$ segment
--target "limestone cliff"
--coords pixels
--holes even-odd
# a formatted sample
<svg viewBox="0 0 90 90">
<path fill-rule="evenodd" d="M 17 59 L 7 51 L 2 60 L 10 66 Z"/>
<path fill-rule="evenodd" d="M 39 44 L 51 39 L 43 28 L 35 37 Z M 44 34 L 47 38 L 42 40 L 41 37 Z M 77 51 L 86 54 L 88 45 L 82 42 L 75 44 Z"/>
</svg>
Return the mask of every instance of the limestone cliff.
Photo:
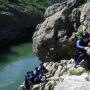
<svg viewBox="0 0 90 90">
<path fill-rule="evenodd" d="M 33 50 L 39 58 L 43 61 L 57 61 L 61 59 L 69 58 L 69 60 L 72 56 L 73 57 L 75 42 L 75 34 L 77 31 L 77 30 L 81 23 L 80 22 L 80 15 L 81 17 L 83 12 L 82 12 L 80 7 L 83 3 L 84 4 L 83 0 L 68 0 L 62 3 L 59 3 L 49 7 L 49 9 L 48 7 L 45 13 L 45 17 L 46 17 L 43 23 L 39 24 L 36 29 L 36 31 L 33 36 Z M 87 7 L 89 8 L 89 4 Z"/>
</svg>

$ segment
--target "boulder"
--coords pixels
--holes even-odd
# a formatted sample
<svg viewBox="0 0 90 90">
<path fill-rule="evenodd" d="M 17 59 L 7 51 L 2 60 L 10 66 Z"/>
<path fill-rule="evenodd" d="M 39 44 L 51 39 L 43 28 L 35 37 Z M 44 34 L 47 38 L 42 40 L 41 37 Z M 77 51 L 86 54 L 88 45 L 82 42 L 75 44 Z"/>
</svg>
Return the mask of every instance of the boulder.
<svg viewBox="0 0 90 90">
<path fill-rule="evenodd" d="M 44 22 L 38 25 L 35 32 L 33 36 L 33 50 L 39 58 L 40 60 L 45 61 L 55 61 L 65 58 L 63 59 L 68 58 L 70 59 L 73 55 L 74 53 L 75 37 L 75 30 L 74 26 L 78 27 L 79 25 L 80 19 L 79 21 L 80 16 L 80 12 L 78 8 L 76 9 L 73 8 L 76 6 L 78 6 L 77 1 L 80 2 L 77 0 L 69 0 L 65 6 L 65 7 L 61 8 L 63 9 L 59 11 L 47 18 L 46 18 Z"/>
</svg>

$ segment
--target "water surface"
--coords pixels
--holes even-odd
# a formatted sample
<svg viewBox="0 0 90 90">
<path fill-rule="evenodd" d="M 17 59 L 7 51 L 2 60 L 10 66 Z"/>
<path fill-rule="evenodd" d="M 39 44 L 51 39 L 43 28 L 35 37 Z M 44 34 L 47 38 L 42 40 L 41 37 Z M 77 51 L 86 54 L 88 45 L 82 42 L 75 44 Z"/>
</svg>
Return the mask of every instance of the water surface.
<svg viewBox="0 0 90 90">
<path fill-rule="evenodd" d="M 31 43 L 27 43 L 25 44 L 24 44 L 12 47 L 0 54 L 0 90 L 17 90 L 20 84 L 22 84 L 23 80 L 24 80 L 24 76 L 26 72 L 26 71 L 31 70 L 35 70 L 33 69 L 37 66 L 39 66 L 40 62 L 35 56 L 32 51 L 32 45 Z"/>
</svg>

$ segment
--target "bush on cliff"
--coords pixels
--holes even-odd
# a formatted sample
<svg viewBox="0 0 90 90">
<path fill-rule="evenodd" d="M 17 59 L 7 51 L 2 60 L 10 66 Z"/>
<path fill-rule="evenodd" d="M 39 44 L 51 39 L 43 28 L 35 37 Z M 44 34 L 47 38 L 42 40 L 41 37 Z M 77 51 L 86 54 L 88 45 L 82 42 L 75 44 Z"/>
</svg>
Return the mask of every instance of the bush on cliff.
<svg viewBox="0 0 90 90">
<path fill-rule="evenodd" d="M 0 9 L 2 7 L 6 8 L 10 7 L 14 7 L 15 6 L 16 7 L 17 6 L 21 8 L 25 9 L 25 11 L 38 10 L 43 11 L 44 12 L 46 8 L 54 3 L 54 1 L 52 0 L 0 0 Z M 57 0 L 57 1 L 58 1 L 59 0 Z"/>
</svg>

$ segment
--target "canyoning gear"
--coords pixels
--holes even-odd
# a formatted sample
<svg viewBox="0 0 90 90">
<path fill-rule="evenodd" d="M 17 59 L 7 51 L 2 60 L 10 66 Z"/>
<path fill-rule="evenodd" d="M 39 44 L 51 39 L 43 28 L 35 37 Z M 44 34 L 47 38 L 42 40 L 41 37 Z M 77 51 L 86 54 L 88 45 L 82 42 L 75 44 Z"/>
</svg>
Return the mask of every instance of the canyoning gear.
<svg viewBox="0 0 90 90">
<path fill-rule="evenodd" d="M 38 84 L 44 82 L 45 82 L 46 78 L 44 74 L 48 72 L 48 70 L 42 65 L 44 64 L 40 64 L 40 65 L 39 69 L 37 66 L 34 71 L 35 72 L 31 71 L 28 71 L 26 76 L 25 74 L 25 82 L 27 90 L 31 89 L 30 88 L 30 86 L 32 86 L 34 84 Z"/>
<path fill-rule="evenodd" d="M 26 78 L 28 81 L 30 85 L 34 83 L 34 80 L 35 76 L 33 72 L 34 71 L 29 71 L 31 72 L 27 72 Z"/>
<path fill-rule="evenodd" d="M 34 82 L 34 84 L 37 84 L 42 82 L 42 77 L 43 77 L 40 73 L 39 75 L 35 77 Z"/>
<path fill-rule="evenodd" d="M 39 75 L 40 74 L 40 70 L 39 72 L 38 67 L 36 67 L 34 71 L 34 73 L 35 77 Z"/>
<path fill-rule="evenodd" d="M 40 64 L 39 69 L 37 66 L 35 69 L 34 74 L 35 76 L 34 83 L 39 83 L 44 81 L 46 79 L 42 78 L 46 75 L 43 75 L 49 71 L 42 65 L 44 64 Z"/>
<path fill-rule="evenodd" d="M 82 38 L 89 38 L 90 36 L 90 34 L 88 32 L 84 32 L 82 36 Z"/>
</svg>

